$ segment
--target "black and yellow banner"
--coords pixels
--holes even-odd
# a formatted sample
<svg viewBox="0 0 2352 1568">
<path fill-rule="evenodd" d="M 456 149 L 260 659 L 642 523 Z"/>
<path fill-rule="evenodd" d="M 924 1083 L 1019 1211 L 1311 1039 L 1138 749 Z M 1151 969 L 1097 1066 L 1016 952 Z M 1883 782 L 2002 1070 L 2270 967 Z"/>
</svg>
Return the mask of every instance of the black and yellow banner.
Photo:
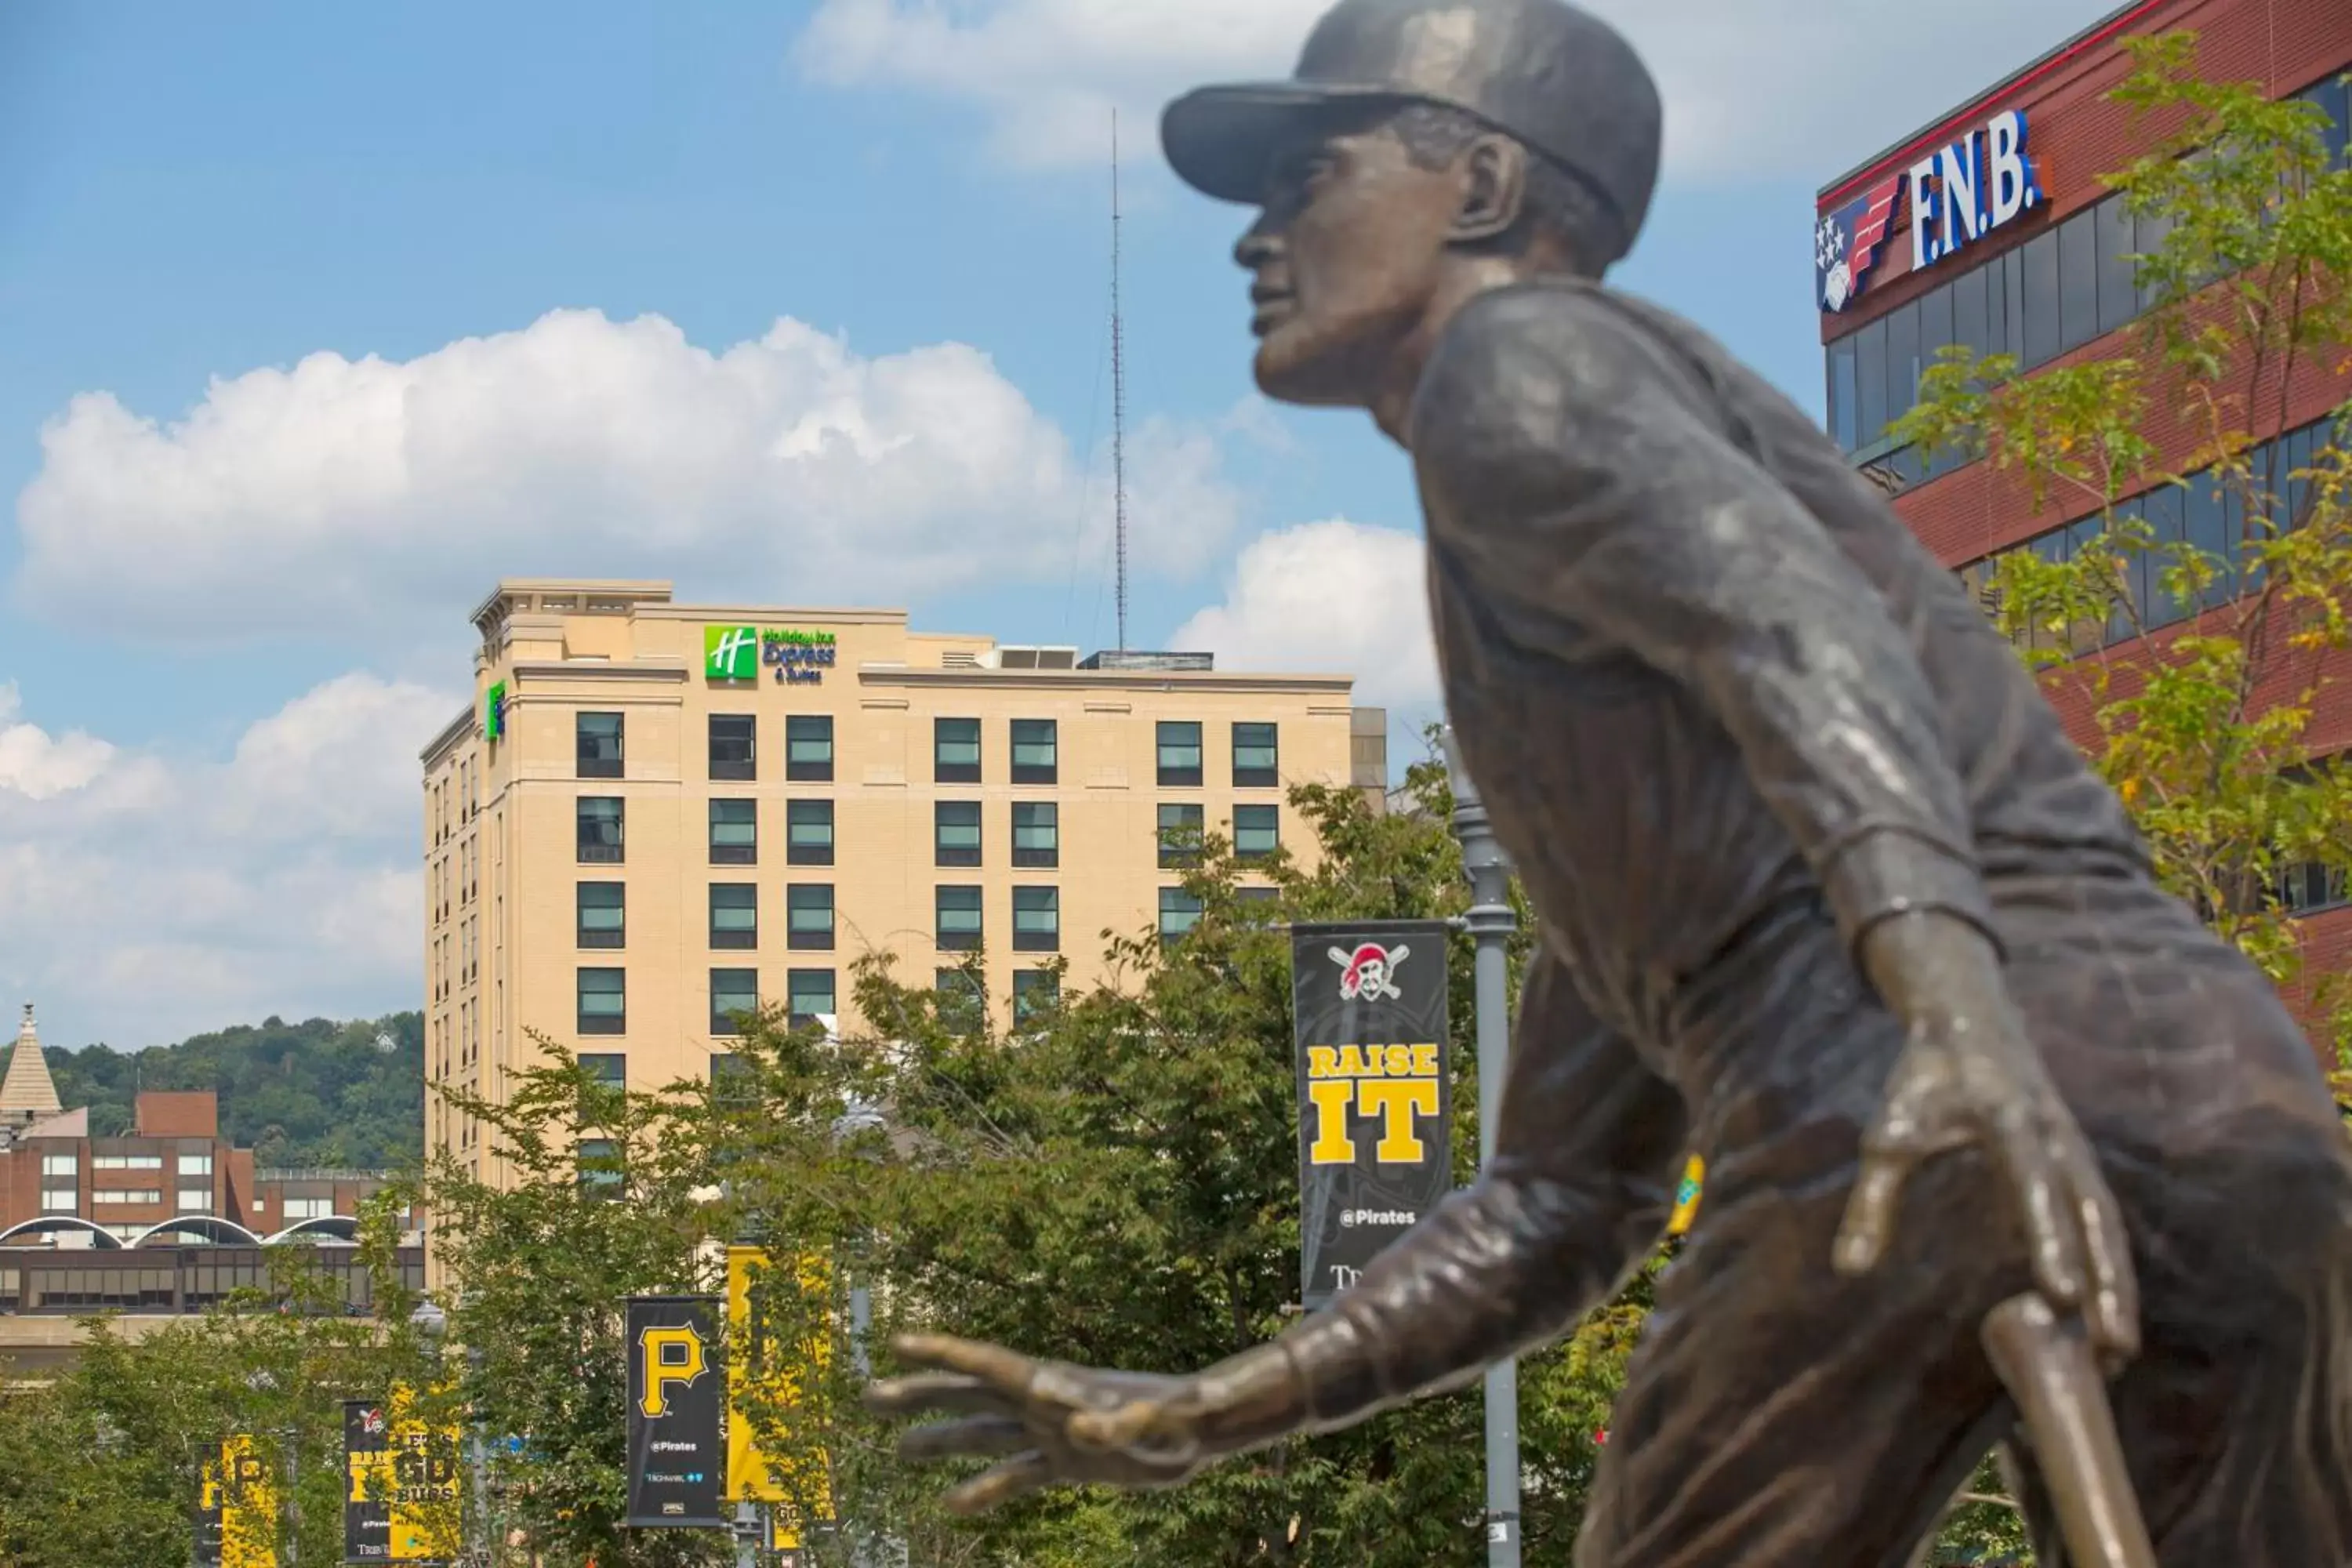
<svg viewBox="0 0 2352 1568">
<path fill-rule="evenodd" d="M 194 1562 L 197 1568 L 219 1568 L 223 1555 L 223 1471 L 218 1455 L 202 1463 L 200 1477 L 199 1498 L 194 1523 Z"/>
<path fill-rule="evenodd" d="M 814 1303 L 804 1343 L 779 1347 L 767 1326 L 772 1314 L 753 1313 L 753 1281 L 773 1267 L 764 1248 L 736 1245 L 728 1250 L 727 1311 L 732 1354 L 728 1368 L 727 1500 L 767 1503 L 772 1537 L 785 1543 L 771 1550 L 797 1550 L 800 1544 L 798 1517 L 802 1508 L 813 1509 L 820 1518 L 831 1517 L 823 1455 L 769 1454 L 761 1444 L 753 1408 L 773 1419 L 774 1413 L 794 1409 L 806 1395 L 807 1384 L 825 1375 L 830 1364 L 831 1337 L 826 1328 L 831 1285 L 827 1260 L 816 1254 L 799 1254 L 793 1281 L 803 1303 Z M 800 1468 L 812 1461 L 815 1473 L 803 1480 Z"/>
<path fill-rule="evenodd" d="M 724 1345 L 719 1328 L 719 1301 L 713 1297 L 636 1297 L 626 1300 L 629 1462 L 626 1524 L 631 1527 L 727 1528 L 721 1502 L 727 1457 L 721 1430 L 727 1388 Z"/>
<path fill-rule="evenodd" d="M 344 1408 L 346 1477 L 344 1512 L 344 1559 L 347 1563 L 436 1563 L 454 1561 L 462 1545 L 462 1500 L 459 1486 L 460 1434 L 452 1423 L 436 1427 L 425 1417 L 413 1390 L 396 1387 L 385 1402 L 346 1402 Z"/>
<path fill-rule="evenodd" d="M 278 1489 L 268 1459 L 250 1435 L 236 1435 L 224 1442 L 221 1461 L 221 1531 L 220 1568 L 278 1568 Z"/>
<path fill-rule="evenodd" d="M 1294 1016 L 1298 1096 L 1303 1304 L 1313 1310 L 1352 1285 L 1365 1265 L 1440 1201 L 1452 1185 L 1448 1066 L 1447 928 L 1435 921 L 1369 921 L 1293 927 Z"/>
</svg>

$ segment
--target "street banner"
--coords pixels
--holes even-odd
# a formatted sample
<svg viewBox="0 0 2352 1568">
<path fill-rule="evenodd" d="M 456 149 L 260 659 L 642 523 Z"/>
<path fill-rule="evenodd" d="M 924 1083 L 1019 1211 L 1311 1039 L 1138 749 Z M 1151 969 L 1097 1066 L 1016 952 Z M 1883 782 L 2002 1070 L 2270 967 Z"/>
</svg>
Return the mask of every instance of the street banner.
<svg viewBox="0 0 2352 1568">
<path fill-rule="evenodd" d="M 222 1468 L 217 1456 L 202 1463 L 198 1503 L 194 1524 L 194 1562 L 197 1568 L 218 1568 L 222 1561 L 223 1515 Z"/>
<path fill-rule="evenodd" d="M 345 1402 L 346 1468 L 344 1561 L 348 1563 L 438 1563 L 453 1561 L 461 1548 L 462 1500 L 458 1484 L 460 1436 L 454 1423 L 435 1429 L 419 1413 L 419 1403 L 412 1389 L 396 1386 L 383 1402 Z"/>
<path fill-rule="evenodd" d="M 767 1503 L 772 1532 L 798 1550 L 800 1510 L 806 1506 L 822 1518 L 831 1517 L 828 1479 L 822 1454 L 813 1457 L 815 1473 L 806 1484 L 795 1484 L 804 1455 L 765 1453 L 752 1412 L 754 1404 L 770 1413 L 793 1408 L 803 1394 L 803 1379 L 822 1378 L 829 1371 L 832 1344 L 828 1328 L 830 1274 L 825 1258 L 806 1252 L 797 1258 L 798 1287 L 803 1301 L 815 1303 L 805 1342 L 785 1354 L 772 1342 L 766 1323 L 752 1312 L 753 1280 L 772 1266 L 764 1248 L 746 1245 L 729 1247 L 727 1310 L 730 1331 L 727 1500 Z"/>
<path fill-rule="evenodd" d="M 730 1522 L 720 1511 L 726 1458 L 721 1426 L 726 1388 L 724 1345 L 719 1331 L 719 1300 L 714 1297 L 631 1297 L 626 1302 L 629 1464 L 626 1525 L 637 1528 L 727 1528 Z"/>
<path fill-rule="evenodd" d="M 1451 1092 L 1448 1076 L 1447 928 L 1439 921 L 1362 921 L 1292 927 L 1295 1033 L 1299 1121 L 1302 1302 L 1309 1311 L 1325 1306 L 1355 1281 L 1370 1259 L 1420 1220 L 1453 1185 L 1450 1151 Z"/>
<path fill-rule="evenodd" d="M 221 1466 L 221 1568 L 277 1568 L 278 1492 L 269 1464 L 250 1434 L 229 1436 L 223 1445 Z"/>
</svg>

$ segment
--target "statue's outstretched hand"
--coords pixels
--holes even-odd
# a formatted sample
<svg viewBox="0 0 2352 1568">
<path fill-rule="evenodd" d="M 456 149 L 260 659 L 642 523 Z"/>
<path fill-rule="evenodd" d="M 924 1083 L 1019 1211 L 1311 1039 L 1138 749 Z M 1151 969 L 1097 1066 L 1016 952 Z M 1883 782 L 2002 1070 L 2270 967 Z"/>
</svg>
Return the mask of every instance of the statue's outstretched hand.
<svg viewBox="0 0 2352 1568">
<path fill-rule="evenodd" d="M 940 1415 L 958 1417 L 912 1428 L 900 1438 L 899 1454 L 909 1461 L 987 1457 L 1001 1462 L 946 1493 L 944 1502 L 954 1512 L 973 1515 L 1048 1485 L 1094 1483 L 1135 1488 L 1172 1486 L 1188 1479 L 1210 1458 L 1200 1438 L 1201 1399 L 1194 1379 L 1095 1370 L 1068 1363 L 1036 1361 L 1000 1346 L 941 1335 L 898 1336 L 892 1345 L 901 1362 L 927 1370 L 870 1384 L 865 1404 L 878 1415 Z"/>
</svg>

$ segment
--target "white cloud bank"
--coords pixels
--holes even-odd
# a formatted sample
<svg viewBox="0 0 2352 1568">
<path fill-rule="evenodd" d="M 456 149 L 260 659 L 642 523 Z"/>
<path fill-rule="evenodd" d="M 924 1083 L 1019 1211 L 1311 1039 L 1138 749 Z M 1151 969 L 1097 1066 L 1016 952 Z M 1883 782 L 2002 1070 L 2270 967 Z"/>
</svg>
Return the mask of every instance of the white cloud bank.
<svg viewBox="0 0 2352 1568">
<path fill-rule="evenodd" d="M 1977 0 L 1966 5 L 1895 5 L 1885 0 L 1586 0 L 1633 40 L 1658 78 L 1667 104 L 1669 173 L 1705 179 L 1765 174 L 1823 182 L 2109 11 L 2113 0 Z M 1202 81 L 1286 77 L 1323 0 L 824 0 L 794 50 L 799 68 L 821 83 L 901 87 L 972 104 L 986 114 L 993 153 L 1016 165 L 1101 167 L 1112 106 L 1120 109 L 1123 142 L 1140 149 L 1154 145 L 1159 110 L 1177 93 Z"/>
<path fill-rule="evenodd" d="M 314 353 L 289 370 L 265 368 L 215 381 L 194 410 L 169 424 L 134 413 L 105 391 L 78 395 L 42 432 L 43 465 L 19 498 L 19 605 L 60 621 L 94 614 L 184 640 L 218 641 L 258 632 L 341 633 L 357 644 L 462 635 L 461 616 L 499 574 L 649 575 L 766 602 L 897 602 L 986 581 L 1061 580 L 1072 553 L 1097 560 L 1109 526 L 1109 495 L 1066 438 L 978 350 L 950 342 L 872 358 L 789 318 L 759 339 L 710 353 L 657 315 L 616 323 L 595 311 L 558 310 L 520 331 L 459 341 L 406 362 Z M 1139 568 L 1182 581 L 1221 555 L 1240 508 L 1220 470 L 1214 427 L 1149 419 L 1129 437 L 1131 534 Z"/>
<path fill-rule="evenodd" d="M 40 1005 L 49 1043 L 77 1047 L 93 1037 L 130 1048 L 268 1016 L 347 1016 L 415 1005 L 421 990 L 422 877 L 418 866 L 418 752 L 464 703 L 467 696 L 353 673 L 323 683 L 246 730 L 229 759 L 208 761 L 124 749 L 80 734 L 55 737 L 23 721 L 0 726 L 0 983 Z"/>
<path fill-rule="evenodd" d="M 1170 647 L 1213 650 L 1222 667 L 1289 673 L 1349 673 L 1357 676 L 1356 700 L 1364 704 L 1415 710 L 1439 701 L 1438 672 L 1427 606 L 1423 541 L 1417 534 L 1337 519 L 1298 525 L 1261 535 L 1240 551 L 1221 602 L 1194 614 L 1173 636 Z"/>
</svg>

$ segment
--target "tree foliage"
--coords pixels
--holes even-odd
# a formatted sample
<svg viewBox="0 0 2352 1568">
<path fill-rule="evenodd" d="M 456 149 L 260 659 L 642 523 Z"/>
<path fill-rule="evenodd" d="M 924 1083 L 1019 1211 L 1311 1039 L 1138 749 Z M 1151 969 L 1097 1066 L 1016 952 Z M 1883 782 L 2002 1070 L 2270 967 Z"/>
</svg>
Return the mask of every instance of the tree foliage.
<svg viewBox="0 0 2352 1568">
<path fill-rule="evenodd" d="M 374 1277 L 376 1316 L 347 1316 L 337 1284 L 309 1267 L 305 1248 L 278 1254 L 272 1301 L 258 1293 L 141 1336 L 125 1332 L 115 1317 L 94 1318 L 76 1364 L 51 1382 L 29 1381 L 0 1388 L 0 1561 L 16 1568 L 175 1568 L 188 1562 L 203 1468 L 230 1436 L 246 1436 L 287 1501 L 262 1526 L 273 1531 L 280 1561 L 337 1562 L 342 1553 L 342 1399 L 382 1399 L 393 1385 L 427 1384 L 436 1352 L 409 1320 L 415 1303 L 390 1266 L 395 1239 L 390 1205 L 378 1205 L 366 1220 L 362 1258 Z"/>
<path fill-rule="evenodd" d="M 234 1144 L 252 1148 L 262 1166 L 315 1165 L 384 1169 L 414 1169 L 423 1152 L 424 1029 L 421 1013 L 402 1011 L 375 1020 L 286 1022 L 273 1016 L 258 1026 L 240 1026 L 131 1053 L 94 1043 L 75 1051 L 50 1046 L 44 1054 L 64 1105 L 89 1107 L 91 1132 L 100 1138 L 129 1133 L 137 1090 L 202 1089 L 218 1092 L 222 1135 Z"/>
<path fill-rule="evenodd" d="M 2339 900 L 2352 869 L 2352 769 L 2315 749 L 2314 716 L 2341 671 L 2352 583 L 2352 480 L 2341 407 L 2306 463 L 2290 464 L 2277 442 L 2311 368 L 2343 369 L 2352 337 L 2352 171 L 2331 160 L 2315 105 L 2269 99 L 2261 84 L 2203 82 L 2193 73 L 2193 34 L 2130 39 L 2131 72 L 2112 95 L 2157 135 L 2149 151 L 2106 178 L 2147 234 L 2163 236 L 2137 260 L 2139 282 L 2157 298 L 2132 353 L 2018 377 L 2014 359 L 1946 350 L 1897 433 L 1932 446 L 1978 454 L 2022 476 L 2033 502 L 2099 519 L 2098 536 L 2060 561 L 2021 550 L 2003 555 L 1991 586 L 1998 617 L 2055 694 L 2088 703 L 2091 755 L 2133 814 L 2163 879 L 2284 987 L 2306 981 L 2296 907 L 2315 886 Z M 2179 493 L 2200 469 L 2221 487 L 2228 518 L 2245 521 L 2242 540 L 2218 555 L 2158 532 L 2117 504 L 2142 492 Z M 2352 997 L 2337 975 L 2310 984 L 2311 1011 L 2340 1068 L 2352 1063 Z M 2202 611 L 2144 641 L 2099 634 L 2147 632 L 2147 605 L 2157 596 Z M 2189 450 L 2167 455 L 2147 433 L 2162 424 L 2185 431 Z M 2134 590 L 2144 564 L 2155 592 Z"/>
</svg>

